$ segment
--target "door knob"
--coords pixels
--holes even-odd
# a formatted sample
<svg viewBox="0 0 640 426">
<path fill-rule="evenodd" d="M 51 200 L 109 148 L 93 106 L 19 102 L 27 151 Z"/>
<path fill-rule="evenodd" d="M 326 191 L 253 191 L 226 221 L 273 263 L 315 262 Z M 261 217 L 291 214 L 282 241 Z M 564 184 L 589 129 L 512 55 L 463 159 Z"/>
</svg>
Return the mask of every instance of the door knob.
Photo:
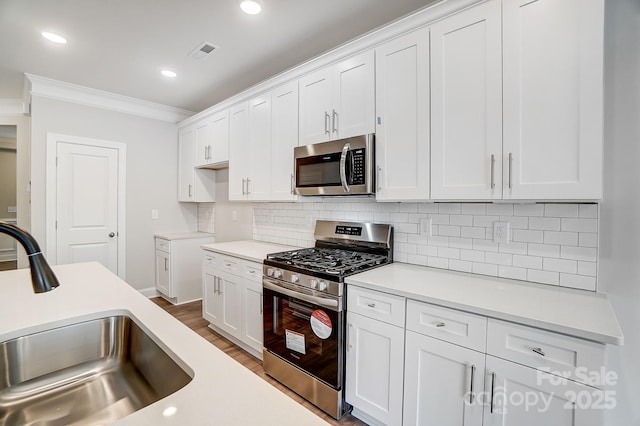
<svg viewBox="0 0 640 426">
<path fill-rule="evenodd" d="M 113 232 L 111 232 L 107 235 L 111 238 L 113 238 L 115 235 L 115 233 Z"/>
</svg>

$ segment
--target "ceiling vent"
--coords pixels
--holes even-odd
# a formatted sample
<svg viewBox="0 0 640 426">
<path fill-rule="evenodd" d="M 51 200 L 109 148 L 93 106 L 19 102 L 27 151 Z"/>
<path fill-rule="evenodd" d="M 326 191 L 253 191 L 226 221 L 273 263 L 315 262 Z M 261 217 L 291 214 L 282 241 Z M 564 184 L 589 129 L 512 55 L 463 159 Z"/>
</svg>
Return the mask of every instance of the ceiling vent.
<svg viewBox="0 0 640 426">
<path fill-rule="evenodd" d="M 215 50 L 219 49 L 219 47 L 211 43 L 207 42 L 203 42 L 188 54 L 188 56 L 199 60 L 204 58 L 208 56 Z"/>
</svg>

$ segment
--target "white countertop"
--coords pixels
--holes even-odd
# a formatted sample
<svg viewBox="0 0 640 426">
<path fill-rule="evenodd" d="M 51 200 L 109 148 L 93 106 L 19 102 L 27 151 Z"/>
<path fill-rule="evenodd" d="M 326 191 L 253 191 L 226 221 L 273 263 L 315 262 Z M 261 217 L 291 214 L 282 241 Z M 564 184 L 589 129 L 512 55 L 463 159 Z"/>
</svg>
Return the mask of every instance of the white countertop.
<svg viewBox="0 0 640 426">
<path fill-rule="evenodd" d="M 278 244 L 253 240 L 244 240 L 242 241 L 237 241 L 207 244 L 201 246 L 203 249 L 233 256 L 256 262 L 261 262 L 265 259 L 267 254 L 291 250 L 299 249 L 299 247 Z"/>
<path fill-rule="evenodd" d="M 347 283 L 403 296 L 408 298 L 440 305 L 574 336 L 602 343 L 623 344 L 623 335 L 612 307 L 606 294 L 575 290 L 479 275 L 437 269 L 402 263 L 394 263 L 345 278 Z"/>
<path fill-rule="evenodd" d="M 204 238 L 208 238 L 215 237 L 215 234 L 202 232 L 190 232 L 186 233 L 173 233 L 169 234 L 165 233 L 157 233 L 153 235 L 156 237 L 168 240 L 191 239 Z"/>
<path fill-rule="evenodd" d="M 61 283 L 60 287 L 51 292 L 40 294 L 33 293 L 28 269 L 0 272 L 0 342 L 54 327 L 117 314 L 126 314 L 134 318 L 164 348 L 193 372 L 193 380 L 179 391 L 114 423 L 118 425 L 169 425 L 190 426 L 219 424 L 224 425 L 327 425 L 324 421 L 241 365 L 154 304 L 98 263 L 93 262 L 53 267 Z M 170 417 L 163 416 L 162 411 L 170 406 L 178 408 L 176 414 Z"/>
</svg>

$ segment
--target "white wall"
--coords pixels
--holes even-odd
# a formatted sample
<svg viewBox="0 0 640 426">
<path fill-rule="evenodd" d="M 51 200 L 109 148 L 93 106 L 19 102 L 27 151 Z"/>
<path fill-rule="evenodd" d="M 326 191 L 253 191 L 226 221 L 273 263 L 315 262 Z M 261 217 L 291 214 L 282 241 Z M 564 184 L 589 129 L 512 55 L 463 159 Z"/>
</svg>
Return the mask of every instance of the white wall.
<svg viewBox="0 0 640 426">
<path fill-rule="evenodd" d="M 617 403 L 616 409 L 607 413 L 607 424 L 613 426 L 640 425 L 640 188 L 640 55 L 640 0 L 608 0 L 606 4 L 605 45 L 605 112 L 604 199 L 601 205 L 600 228 L 600 258 L 599 287 L 610 296 L 625 336 L 625 345 L 621 347 L 610 347 L 608 354 L 608 369 L 619 374 L 619 383 L 610 390 L 616 391 Z"/>
<path fill-rule="evenodd" d="M 32 182 L 32 233 L 42 247 L 46 247 L 45 213 L 46 139 L 48 132 L 119 142 L 127 144 L 126 198 L 126 281 L 135 288 L 144 289 L 154 286 L 154 245 L 153 234 L 157 232 L 184 232 L 197 230 L 197 205 L 190 203 L 177 203 L 177 133 L 176 124 L 35 96 L 32 100 L 31 178 Z M 159 209 L 159 220 L 151 220 L 151 209 Z"/>
</svg>

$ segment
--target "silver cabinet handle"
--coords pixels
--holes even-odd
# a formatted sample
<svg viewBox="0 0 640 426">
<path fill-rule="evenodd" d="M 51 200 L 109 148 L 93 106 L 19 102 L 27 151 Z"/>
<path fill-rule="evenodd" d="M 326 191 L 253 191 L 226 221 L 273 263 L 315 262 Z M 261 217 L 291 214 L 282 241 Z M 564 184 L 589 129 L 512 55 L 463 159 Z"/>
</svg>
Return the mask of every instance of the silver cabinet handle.
<svg viewBox="0 0 640 426">
<path fill-rule="evenodd" d="M 342 186 L 345 192 L 349 194 L 350 190 L 346 176 L 346 162 L 347 154 L 350 149 L 350 143 L 345 143 L 343 147 L 340 159 L 340 178 Z"/>
<path fill-rule="evenodd" d="M 436 325 L 435 326 L 438 328 L 444 327 L 447 325 L 443 322 L 438 322 L 434 324 Z"/>
<path fill-rule="evenodd" d="M 192 184 L 189 184 L 188 187 L 188 197 L 192 197 Z"/>
<path fill-rule="evenodd" d="M 491 189 L 494 189 L 495 187 L 495 155 L 493 154 L 491 155 L 490 176 L 490 185 Z"/>
<path fill-rule="evenodd" d="M 331 118 L 327 112 L 325 110 L 325 134 L 330 134 L 329 126 L 329 122 L 331 119 Z"/>
<path fill-rule="evenodd" d="M 512 187 L 512 157 L 513 159 L 512 153 L 509 153 L 508 156 L 508 188 L 511 189 Z"/>
<path fill-rule="evenodd" d="M 375 308 L 376 304 L 374 303 L 368 303 L 367 306 L 371 308 Z"/>
<path fill-rule="evenodd" d="M 242 195 L 246 195 L 245 190 L 245 183 L 246 179 L 242 179 Z"/>
<path fill-rule="evenodd" d="M 290 183 L 291 194 L 294 195 L 294 175 L 292 172 L 291 176 Z"/>
<path fill-rule="evenodd" d="M 251 180 L 247 178 L 246 181 L 247 188 L 246 193 L 248 196 L 250 193 L 249 188 L 250 182 Z"/>
<path fill-rule="evenodd" d="M 212 146 L 210 145 L 208 146 L 209 150 L 209 160 L 211 160 L 212 156 Z"/>
<path fill-rule="evenodd" d="M 332 127 L 332 131 L 336 133 L 338 132 L 338 114 L 334 108 L 332 115 L 332 121 L 333 123 Z"/>
<path fill-rule="evenodd" d="M 222 278 L 219 277 L 218 280 L 218 294 L 221 295 L 223 294 L 222 289 Z"/>
<path fill-rule="evenodd" d="M 164 271 L 168 271 L 168 259 L 166 258 L 164 258 Z"/>
<path fill-rule="evenodd" d="M 491 382 L 490 409 L 490 413 L 493 414 L 494 410 L 494 397 L 495 379 L 496 375 L 497 374 L 493 373 L 491 375 Z"/>
<path fill-rule="evenodd" d="M 381 177 L 382 173 L 382 168 L 379 166 L 378 165 L 376 175 L 377 187 L 378 191 L 381 191 L 382 189 L 382 181 Z"/>
<path fill-rule="evenodd" d="M 350 332 L 353 326 L 350 322 L 346 332 L 347 334 L 346 338 L 347 340 L 347 351 L 352 348 L 351 340 L 350 338 L 352 333 Z"/>
<path fill-rule="evenodd" d="M 263 312 L 264 302 L 263 298 L 263 294 L 261 291 L 260 296 L 260 313 L 262 316 Z"/>
<path fill-rule="evenodd" d="M 208 146 L 204 146 L 204 159 L 207 160 L 208 160 Z"/>
<path fill-rule="evenodd" d="M 546 355 L 542 348 L 541 348 L 537 347 L 539 348 L 534 348 L 530 349 L 533 350 L 531 351 L 543 357 L 547 356 Z"/>
<path fill-rule="evenodd" d="M 474 391 L 474 380 L 476 367 L 472 364 L 471 369 L 470 387 L 470 391 L 469 404 L 473 404 L 475 396 Z"/>
<path fill-rule="evenodd" d="M 218 294 L 218 277 L 216 276 L 214 276 L 214 294 Z"/>
</svg>

